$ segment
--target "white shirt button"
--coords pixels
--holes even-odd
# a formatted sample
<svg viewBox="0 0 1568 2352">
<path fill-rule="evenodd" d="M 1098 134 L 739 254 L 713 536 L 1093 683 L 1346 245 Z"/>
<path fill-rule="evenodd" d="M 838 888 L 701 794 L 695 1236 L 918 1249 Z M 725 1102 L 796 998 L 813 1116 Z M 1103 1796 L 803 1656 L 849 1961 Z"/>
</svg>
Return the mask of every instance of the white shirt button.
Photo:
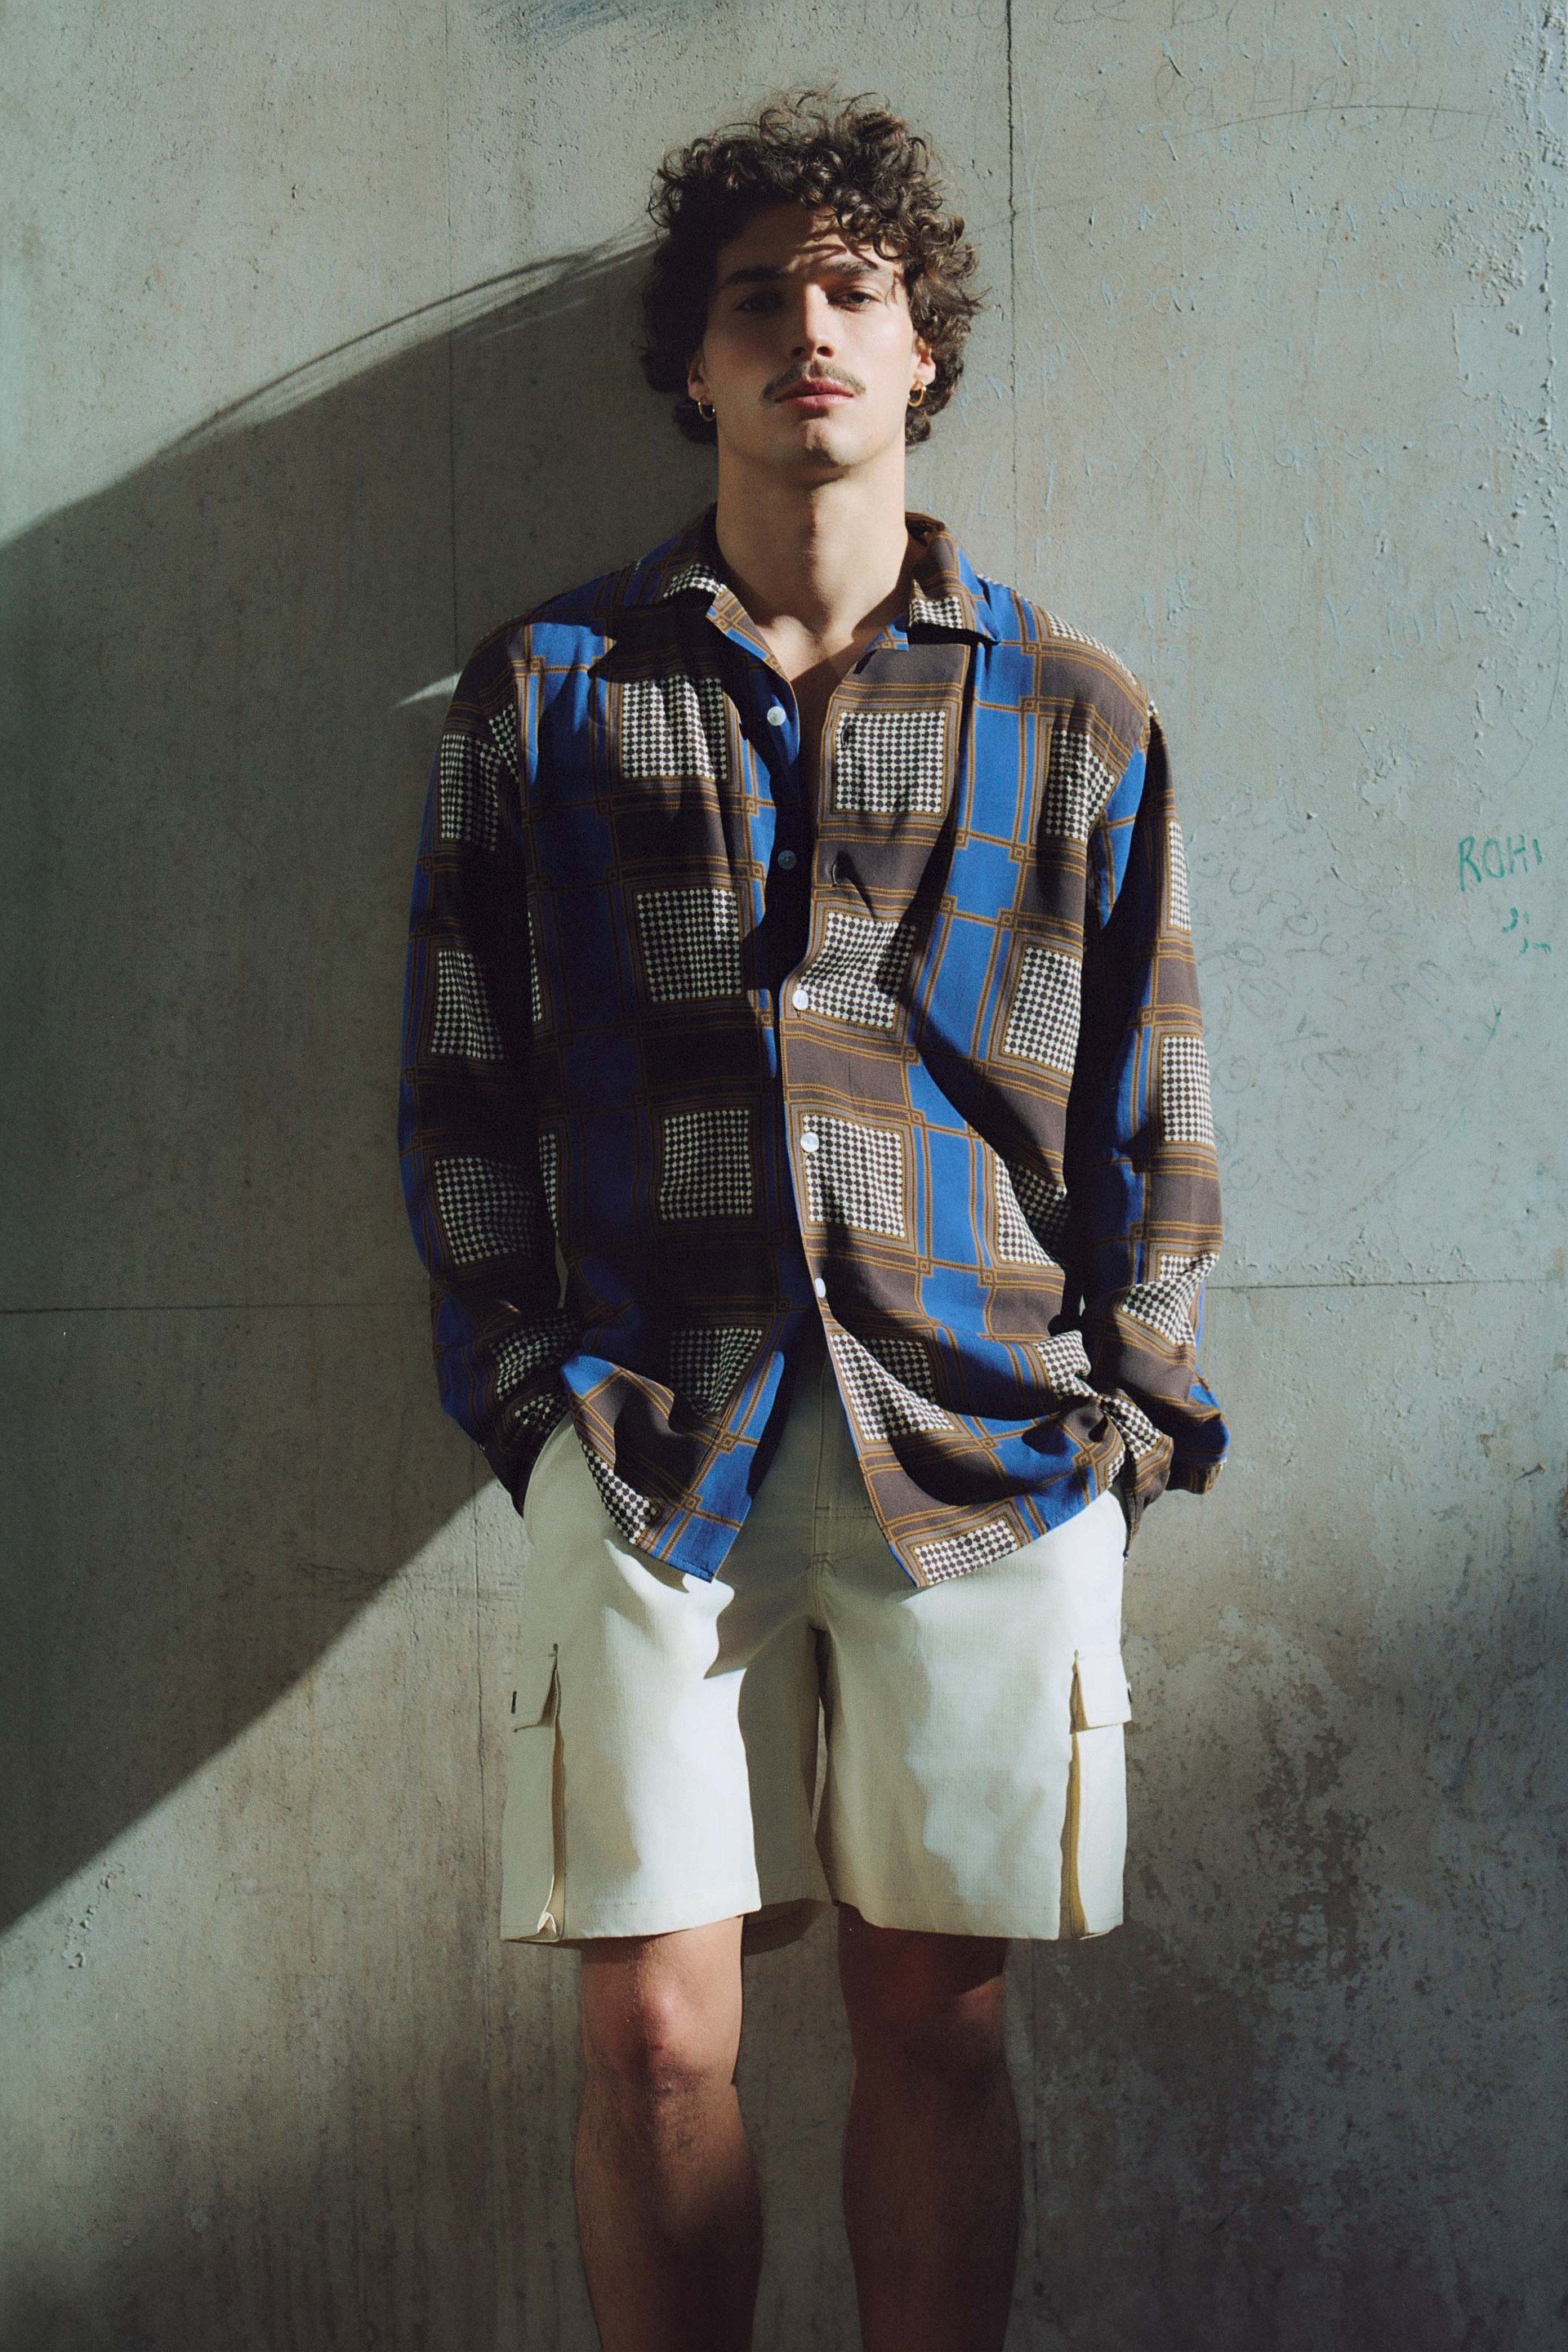
<svg viewBox="0 0 1568 2352">
<path fill-rule="evenodd" d="M 805 1011 L 810 1009 L 810 997 L 808 990 L 804 987 L 797 987 L 792 992 L 791 1002 L 795 1010 Z"/>
<path fill-rule="evenodd" d="M 826 1295 L 826 1281 L 820 1276 L 814 1278 L 814 1289 L 816 1296 L 819 1298 L 825 1298 Z"/>
<path fill-rule="evenodd" d="M 768 723 L 774 727 L 781 727 L 785 724 L 787 715 L 784 706 L 776 701 L 769 707 L 765 715 Z"/>
<path fill-rule="evenodd" d="M 784 849 L 778 852 L 777 864 L 784 870 L 793 870 L 797 863 L 796 853 L 789 849 Z"/>
<path fill-rule="evenodd" d="M 807 1129 L 803 1132 L 801 1139 L 801 1149 L 807 1153 L 815 1153 L 820 1149 L 820 1139 L 815 1130 Z"/>
</svg>

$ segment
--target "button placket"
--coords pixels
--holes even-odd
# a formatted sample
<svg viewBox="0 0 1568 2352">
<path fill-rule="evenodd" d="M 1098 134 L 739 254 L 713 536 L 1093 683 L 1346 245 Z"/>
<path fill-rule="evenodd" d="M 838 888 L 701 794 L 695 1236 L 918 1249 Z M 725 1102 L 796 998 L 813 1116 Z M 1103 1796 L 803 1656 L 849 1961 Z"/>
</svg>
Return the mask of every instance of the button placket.
<svg viewBox="0 0 1568 2352">
<path fill-rule="evenodd" d="M 776 731 L 784 730 L 788 723 L 790 712 L 775 694 L 763 713 L 766 725 Z M 775 847 L 773 857 L 773 867 L 779 872 L 793 873 L 799 864 L 799 852 L 793 847 Z M 777 833 L 780 806 L 776 786 L 777 781 L 773 760 L 770 757 L 767 762 L 773 789 L 775 841 Z"/>
<path fill-rule="evenodd" d="M 857 675 L 862 664 L 858 660 L 832 690 L 824 712 L 816 751 L 816 771 L 817 806 L 810 813 L 814 836 L 820 834 L 824 800 L 827 780 L 827 745 L 833 741 L 837 710 L 847 682 Z M 798 983 L 787 989 L 787 1000 L 794 1012 L 805 1013 L 812 1009 L 808 987 Z M 777 865 L 793 868 L 798 861 L 795 852 L 780 852 L 774 859 Z M 814 906 L 807 914 L 807 942 L 808 953 L 815 912 Z M 828 879 L 834 883 L 839 880 L 837 857 Z"/>
<path fill-rule="evenodd" d="M 848 678 L 857 675 L 861 665 L 858 662 L 829 695 L 819 733 L 816 771 L 817 806 L 811 812 L 814 834 L 820 828 L 824 800 L 827 790 L 828 744 L 832 742 L 838 706 Z M 784 992 L 789 1005 L 796 1013 L 811 1011 L 810 989 L 803 983 L 787 984 Z M 779 1082 L 788 1121 L 787 1050 L 781 1034 Z M 803 1157 L 820 1150 L 819 1137 L 808 1127 L 800 1133 L 798 1150 Z M 819 1304 L 827 1300 L 828 1286 L 824 1274 L 813 1273 L 813 1293 Z M 796 1206 L 798 1225 L 804 1242 L 808 1221 L 796 1186 Z M 789 1156 L 792 1184 L 797 1170 L 794 1153 Z M 814 917 L 808 912 L 807 924 L 807 957 Z M 836 869 L 830 878 L 836 882 L 840 878 Z M 784 864 L 782 853 L 776 862 Z"/>
</svg>

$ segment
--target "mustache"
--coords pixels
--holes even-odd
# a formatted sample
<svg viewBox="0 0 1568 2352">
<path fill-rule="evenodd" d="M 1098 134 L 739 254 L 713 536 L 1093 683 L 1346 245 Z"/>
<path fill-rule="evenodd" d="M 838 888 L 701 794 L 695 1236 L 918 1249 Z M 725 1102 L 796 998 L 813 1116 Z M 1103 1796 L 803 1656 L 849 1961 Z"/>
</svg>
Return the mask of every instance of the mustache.
<svg viewBox="0 0 1568 2352">
<path fill-rule="evenodd" d="M 855 394 L 865 391 L 864 385 L 851 375 L 829 369 L 802 369 L 795 371 L 770 390 L 768 397 L 775 401 L 787 395 L 802 385 L 812 383 L 828 383 Z"/>
</svg>

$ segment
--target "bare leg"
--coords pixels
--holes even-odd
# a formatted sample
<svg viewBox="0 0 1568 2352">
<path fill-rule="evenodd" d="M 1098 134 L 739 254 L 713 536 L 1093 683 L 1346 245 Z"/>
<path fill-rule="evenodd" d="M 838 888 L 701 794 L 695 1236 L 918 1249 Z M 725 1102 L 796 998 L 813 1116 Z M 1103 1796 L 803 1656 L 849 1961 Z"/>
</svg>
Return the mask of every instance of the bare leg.
<svg viewBox="0 0 1568 2352">
<path fill-rule="evenodd" d="M 733 2081 L 741 2028 L 741 1921 L 737 1918 L 661 1936 L 596 1940 L 583 1948 L 582 2015 L 586 2078 L 578 2122 L 574 2176 L 582 2252 L 604 2352 L 748 2352 L 762 2248 L 760 2200 Z"/>
<path fill-rule="evenodd" d="M 839 1906 L 839 1965 L 856 2064 L 845 2145 L 844 2203 L 866 2352 L 1000 2352 L 1007 2324 L 1016 2258 L 1021 2189 L 1020 2130 L 1002 2041 L 1005 1939 L 915 1933 L 871 1927 L 851 1906 Z"/>
</svg>

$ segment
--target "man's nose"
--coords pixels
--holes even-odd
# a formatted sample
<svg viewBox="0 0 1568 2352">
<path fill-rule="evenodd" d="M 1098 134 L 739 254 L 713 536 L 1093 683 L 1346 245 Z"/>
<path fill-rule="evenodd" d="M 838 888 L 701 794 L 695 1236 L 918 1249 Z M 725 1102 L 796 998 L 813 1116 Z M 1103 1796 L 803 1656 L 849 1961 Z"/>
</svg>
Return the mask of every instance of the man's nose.
<svg viewBox="0 0 1568 2352">
<path fill-rule="evenodd" d="M 835 311 L 825 293 L 816 288 L 807 288 L 804 292 L 795 320 L 792 353 L 798 357 L 828 352 L 835 347 Z"/>
</svg>

